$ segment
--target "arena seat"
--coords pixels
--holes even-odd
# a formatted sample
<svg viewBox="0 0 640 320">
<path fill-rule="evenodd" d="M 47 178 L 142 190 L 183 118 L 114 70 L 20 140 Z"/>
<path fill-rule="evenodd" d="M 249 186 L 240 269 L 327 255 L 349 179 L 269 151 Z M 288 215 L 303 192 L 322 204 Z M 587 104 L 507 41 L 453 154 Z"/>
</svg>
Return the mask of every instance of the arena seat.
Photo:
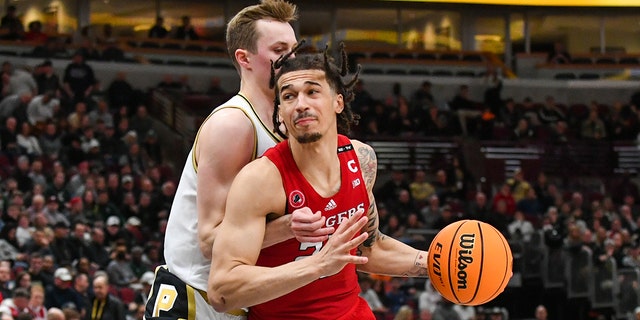
<svg viewBox="0 0 640 320">
<path fill-rule="evenodd" d="M 636 57 L 621 57 L 619 60 L 619 64 L 631 64 L 635 65 L 640 64 L 640 60 Z"/>
<path fill-rule="evenodd" d="M 422 60 L 436 60 L 437 58 L 435 54 L 431 53 L 420 53 L 417 55 L 417 59 Z"/>
<path fill-rule="evenodd" d="M 409 74 L 412 75 L 429 75 L 431 74 L 429 70 L 423 69 L 411 69 L 410 71 L 409 69 Z"/>
<path fill-rule="evenodd" d="M 592 64 L 593 62 L 593 60 L 589 57 L 576 57 L 571 59 L 571 63 L 574 64 Z"/>
<path fill-rule="evenodd" d="M 484 59 L 481 54 L 469 53 L 468 54 L 464 54 L 462 60 L 465 61 L 476 62 L 480 62 L 484 61 Z"/>
<path fill-rule="evenodd" d="M 440 55 L 439 59 L 445 61 L 453 61 L 460 60 L 460 55 L 456 53 L 444 53 Z"/>
<path fill-rule="evenodd" d="M 612 57 L 600 57 L 596 59 L 596 64 L 616 64 L 616 60 Z"/>
<path fill-rule="evenodd" d="M 586 80 L 590 80 L 599 79 L 600 77 L 600 75 L 596 73 L 583 73 L 579 75 L 579 79 Z"/>
<path fill-rule="evenodd" d="M 433 76 L 453 76 L 453 72 L 449 70 L 434 70 L 432 73 Z"/>
<path fill-rule="evenodd" d="M 463 70 L 456 72 L 456 74 L 455 75 L 459 77 L 474 77 L 476 76 L 475 72 L 468 70 Z"/>
<path fill-rule="evenodd" d="M 562 72 L 564 73 L 559 73 L 554 76 L 554 79 L 561 80 L 568 80 L 575 79 L 577 78 L 575 74 L 574 73 L 566 72 Z"/>
<path fill-rule="evenodd" d="M 407 71 L 403 69 L 388 69 L 387 71 L 386 69 L 386 74 L 395 75 L 406 75 L 407 73 Z"/>
</svg>

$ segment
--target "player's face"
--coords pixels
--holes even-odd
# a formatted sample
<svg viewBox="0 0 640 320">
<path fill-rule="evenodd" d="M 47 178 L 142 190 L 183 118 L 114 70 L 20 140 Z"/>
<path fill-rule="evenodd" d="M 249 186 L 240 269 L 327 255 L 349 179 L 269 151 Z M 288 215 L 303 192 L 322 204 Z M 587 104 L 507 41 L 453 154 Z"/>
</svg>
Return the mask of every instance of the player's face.
<svg viewBox="0 0 640 320">
<path fill-rule="evenodd" d="M 259 35 L 256 45 L 256 53 L 248 53 L 251 71 L 257 78 L 258 83 L 264 84 L 265 90 L 273 91 L 268 88 L 271 69 L 271 61 L 275 61 L 282 55 L 291 51 L 297 41 L 292 27 L 288 23 L 270 20 L 258 20 L 256 23 L 256 30 Z"/>
<path fill-rule="evenodd" d="M 335 93 L 326 80 L 324 71 L 318 70 L 301 70 L 287 73 L 281 76 L 278 82 L 280 106 L 280 116 L 283 120 L 291 137 L 295 138 L 299 143 L 309 143 L 317 141 L 330 130 L 337 130 L 336 121 L 336 114 L 342 112 L 344 104 L 342 96 Z"/>
</svg>

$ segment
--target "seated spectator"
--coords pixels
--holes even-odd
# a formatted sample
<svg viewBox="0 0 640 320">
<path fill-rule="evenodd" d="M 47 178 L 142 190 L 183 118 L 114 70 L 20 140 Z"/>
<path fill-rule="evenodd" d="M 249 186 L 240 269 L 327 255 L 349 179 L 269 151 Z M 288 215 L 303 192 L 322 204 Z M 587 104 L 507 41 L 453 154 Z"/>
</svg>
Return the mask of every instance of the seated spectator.
<svg viewBox="0 0 640 320">
<path fill-rule="evenodd" d="M 530 128 L 529 123 L 526 119 L 522 118 L 518 122 L 517 126 L 513 129 L 511 137 L 511 140 L 516 141 L 528 141 L 534 138 L 535 135 L 533 130 Z"/>
<path fill-rule="evenodd" d="M 87 310 L 103 310 L 100 319 L 126 319 L 126 309 L 122 301 L 118 298 L 111 294 L 109 290 L 110 286 L 110 282 L 112 279 L 103 273 L 98 273 L 93 280 L 93 286 L 94 296 Z"/>
<path fill-rule="evenodd" d="M 432 85 L 430 81 L 424 81 L 421 85 L 413 94 L 411 98 L 411 106 L 413 111 L 419 115 L 425 115 L 428 111 L 431 106 L 435 105 L 435 100 L 431 91 Z"/>
<path fill-rule="evenodd" d="M 29 289 L 25 288 L 16 288 L 13 292 L 12 297 L 5 297 L 2 301 L 0 307 L 8 308 L 11 312 L 11 316 L 15 318 L 19 316 L 22 313 L 29 313 L 29 309 L 30 293 Z"/>
<path fill-rule="evenodd" d="M 552 128 L 560 121 L 566 121 L 567 118 L 563 111 L 559 108 L 555 102 L 555 99 L 551 96 L 547 96 L 543 105 L 542 108 L 538 109 L 538 117 L 542 125 L 546 125 L 548 127 Z"/>
<path fill-rule="evenodd" d="M 555 42 L 553 48 L 549 53 L 547 57 L 547 62 L 555 64 L 567 64 L 571 63 L 571 57 L 570 55 L 565 48 L 564 44 L 560 42 Z"/>
<path fill-rule="evenodd" d="M 107 267 L 106 270 L 109 276 L 109 281 L 114 285 L 121 287 L 127 287 L 132 284 L 138 281 L 138 279 L 131 268 L 129 253 L 128 255 L 126 244 L 118 244 L 114 250 L 112 254 L 113 258 Z"/>
<path fill-rule="evenodd" d="M 459 220 L 458 214 L 454 212 L 453 211 L 450 205 L 446 204 L 441 208 L 440 215 L 434 222 L 431 228 L 434 229 L 440 230 L 452 223 Z"/>
<path fill-rule="evenodd" d="M 27 41 L 31 41 L 36 43 L 43 44 L 48 40 L 48 35 L 43 32 L 42 31 L 42 23 L 40 20 L 36 20 L 31 22 L 28 24 L 28 30 L 24 35 L 24 40 Z"/>
<path fill-rule="evenodd" d="M 533 101 L 530 97 L 526 97 L 522 103 L 522 110 L 523 116 L 529 123 L 530 127 L 535 128 L 541 125 L 541 120 L 539 119 L 538 110 L 539 105 L 533 102 Z"/>
<path fill-rule="evenodd" d="M 164 26 L 164 18 L 160 16 L 157 16 L 155 20 L 155 24 L 149 29 L 148 36 L 150 38 L 160 38 L 158 39 L 166 38 L 169 32 Z"/>
<path fill-rule="evenodd" d="M 186 40 L 198 40 L 199 36 L 196 32 L 194 27 L 191 23 L 191 17 L 186 15 L 181 17 L 182 25 L 178 26 L 175 32 L 174 37 L 175 39 Z"/>
<path fill-rule="evenodd" d="M 154 127 L 153 120 L 149 114 L 146 105 L 139 105 L 136 110 L 136 114 L 131 118 L 131 128 L 137 133 L 138 141 L 141 142 L 145 140 L 146 136 Z"/>
<path fill-rule="evenodd" d="M 602 140 L 607 137 L 606 126 L 602 119 L 600 119 L 597 109 L 591 109 L 589 112 L 588 118 L 584 120 L 581 124 L 581 128 L 580 132 L 583 139 L 594 140 Z"/>
<path fill-rule="evenodd" d="M 435 310 L 440 302 L 443 298 L 436 290 L 432 285 L 431 281 L 425 281 L 425 290 L 419 293 L 418 302 L 418 308 L 421 312 L 425 310 L 432 314 Z"/>
<path fill-rule="evenodd" d="M 418 207 L 421 208 L 429 202 L 429 198 L 435 193 L 435 189 L 433 185 L 426 180 L 426 172 L 423 170 L 417 170 L 414 175 L 414 179 L 409 185 L 411 197 Z"/>
<path fill-rule="evenodd" d="M 27 122 L 23 122 L 21 126 L 21 131 L 16 137 L 17 143 L 23 152 L 25 154 L 33 158 L 42 155 L 43 153 L 38 140 L 37 137 L 32 135 L 32 126 Z"/>
<path fill-rule="evenodd" d="M 498 121 L 503 124 L 507 128 L 514 129 L 519 121 L 523 116 L 522 112 L 516 105 L 515 101 L 511 98 L 505 100 L 503 107 L 502 107 L 498 117 Z"/>
<path fill-rule="evenodd" d="M 30 102 L 27 107 L 26 111 L 28 120 L 31 125 L 36 126 L 42 127 L 44 123 L 45 123 L 53 119 L 55 115 L 59 112 L 60 103 L 58 99 L 55 98 L 54 92 L 50 91 L 40 95 L 35 96 Z"/>
<path fill-rule="evenodd" d="M 394 215 L 390 215 L 386 225 L 381 228 L 382 233 L 391 237 L 395 239 L 400 240 L 404 238 L 405 234 L 405 226 L 401 223 L 400 219 L 397 215 L 393 214 Z"/>
<path fill-rule="evenodd" d="M 71 288 L 72 280 L 72 276 L 69 270 L 62 267 L 55 270 L 54 277 L 54 285 L 48 288 L 47 289 L 45 295 L 45 306 L 48 308 L 62 308 L 69 303 L 73 303 L 76 306 L 82 305 L 82 301 L 74 294 Z"/>
<path fill-rule="evenodd" d="M 559 121 L 551 130 L 551 142 L 555 144 L 565 144 L 569 142 L 572 138 L 572 137 L 568 123 L 564 121 Z"/>
<path fill-rule="evenodd" d="M 46 308 L 44 305 L 45 294 L 44 287 L 40 284 L 32 285 L 30 288 L 29 312 L 33 316 L 33 320 L 47 320 L 47 315 L 48 313 Z"/>
<path fill-rule="evenodd" d="M 376 293 L 372 288 L 373 280 L 367 275 L 359 275 L 360 292 L 359 296 L 363 298 L 367 303 L 371 309 L 375 313 L 380 313 L 385 314 L 389 309 L 385 306 L 383 304 Z"/>
<path fill-rule="evenodd" d="M 32 74 L 29 70 L 29 67 L 13 67 L 10 63 L 6 70 L 9 75 L 9 88 L 8 94 L 20 94 L 24 92 L 27 92 L 33 95 L 37 94 L 38 87 L 36 82 Z M 3 69 L 7 66 L 3 65 Z"/>
<path fill-rule="evenodd" d="M 514 219 L 507 227 L 509 238 L 515 240 L 520 240 L 525 242 L 529 242 L 532 235 L 535 231 L 534 227 L 532 223 L 525 219 L 525 216 L 523 212 L 519 210 L 517 210 L 514 215 Z"/>
<path fill-rule="evenodd" d="M 373 113 L 373 109 L 375 102 L 368 90 L 364 87 L 364 83 L 362 79 L 359 79 L 354 88 L 354 92 L 355 96 L 351 103 L 351 106 L 354 113 L 359 115 L 363 118 Z"/>
<path fill-rule="evenodd" d="M 407 101 L 404 97 L 400 97 L 397 102 L 397 108 L 390 113 L 388 121 L 389 125 L 389 133 L 394 136 L 407 137 L 414 136 L 420 126 L 419 118 L 412 114 Z"/>
<path fill-rule="evenodd" d="M 438 304 L 435 309 L 433 313 L 433 320 L 461 320 L 461 319 L 457 312 L 453 309 L 454 303 L 451 302 L 443 298 Z"/>
<path fill-rule="evenodd" d="M 467 122 L 470 119 L 475 119 L 480 117 L 481 113 L 478 108 L 478 103 L 470 99 L 469 92 L 469 87 L 466 85 L 461 85 L 458 92 L 454 97 L 452 101 L 449 103 L 449 107 L 458 117 L 463 135 L 467 136 L 469 130 Z"/>
<path fill-rule="evenodd" d="M 17 40 L 22 38 L 24 31 L 23 25 L 20 19 L 17 15 L 17 9 L 15 5 L 9 5 L 7 8 L 7 12 L 2 18 L 0 24 L 0 28 L 3 32 L 2 39 L 7 40 Z"/>
<path fill-rule="evenodd" d="M 27 116 L 27 108 L 33 97 L 31 93 L 27 91 L 25 91 L 18 94 L 12 94 L 4 98 L 0 103 L 0 119 L 5 120 L 10 117 L 15 117 L 18 122 L 28 121 Z"/>
</svg>

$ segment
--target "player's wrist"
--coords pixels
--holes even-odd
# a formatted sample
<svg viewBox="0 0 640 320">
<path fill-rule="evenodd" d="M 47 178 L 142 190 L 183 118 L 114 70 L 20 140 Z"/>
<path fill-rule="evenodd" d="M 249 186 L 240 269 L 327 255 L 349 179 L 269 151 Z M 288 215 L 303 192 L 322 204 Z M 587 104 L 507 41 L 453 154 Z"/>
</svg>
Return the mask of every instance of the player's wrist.
<svg viewBox="0 0 640 320">
<path fill-rule="evenodd" d="M 427 268 L 428 264 L 427 259 L 428 261 L 428 253 L 425 251 L 419 250 L 417 254 L 416 262 L 416 266 Z"/>
</svg>

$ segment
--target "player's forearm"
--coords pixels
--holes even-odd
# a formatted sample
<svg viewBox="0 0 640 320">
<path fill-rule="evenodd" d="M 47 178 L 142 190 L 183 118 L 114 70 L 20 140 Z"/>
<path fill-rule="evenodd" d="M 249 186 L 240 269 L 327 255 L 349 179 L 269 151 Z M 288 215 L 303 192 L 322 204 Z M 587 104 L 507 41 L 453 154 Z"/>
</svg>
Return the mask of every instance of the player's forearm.
<svg viewBox="0 0 640 320">
<path fill-rule="evenodd" d="M 321 276 L 320 268 L 316 267 L 318 263 L 311 263 L 311 257 L 273 268 L 260 267 L 249 265 L 239 265 L 227 272 L 222 271 L 218 272 L 212 271 L 209 282 L 208 293 L 209 303 L 219 312 L 257 305 L 287 294 L 316 280 Z"/>
<path fill-rule="evenodd" d="M 263 240 L 262 249 L 284 241 L 293 238 L 294 236 L 291 230 L 291 215 L 284 215 L 266 224 L 265 236 Z"/>
<path fill-rule="evenodd" d="M 368 263 L 358 266 L 358 270 L 365 272 L 395 276 L 418 277 L 428 277 L 427 252 L 415 249 L 393 238 L 381 234 L 374 243 L 372 247 L 368 248 L 361 247 L 362 255 L 369 258 Z"/>
</svg>

